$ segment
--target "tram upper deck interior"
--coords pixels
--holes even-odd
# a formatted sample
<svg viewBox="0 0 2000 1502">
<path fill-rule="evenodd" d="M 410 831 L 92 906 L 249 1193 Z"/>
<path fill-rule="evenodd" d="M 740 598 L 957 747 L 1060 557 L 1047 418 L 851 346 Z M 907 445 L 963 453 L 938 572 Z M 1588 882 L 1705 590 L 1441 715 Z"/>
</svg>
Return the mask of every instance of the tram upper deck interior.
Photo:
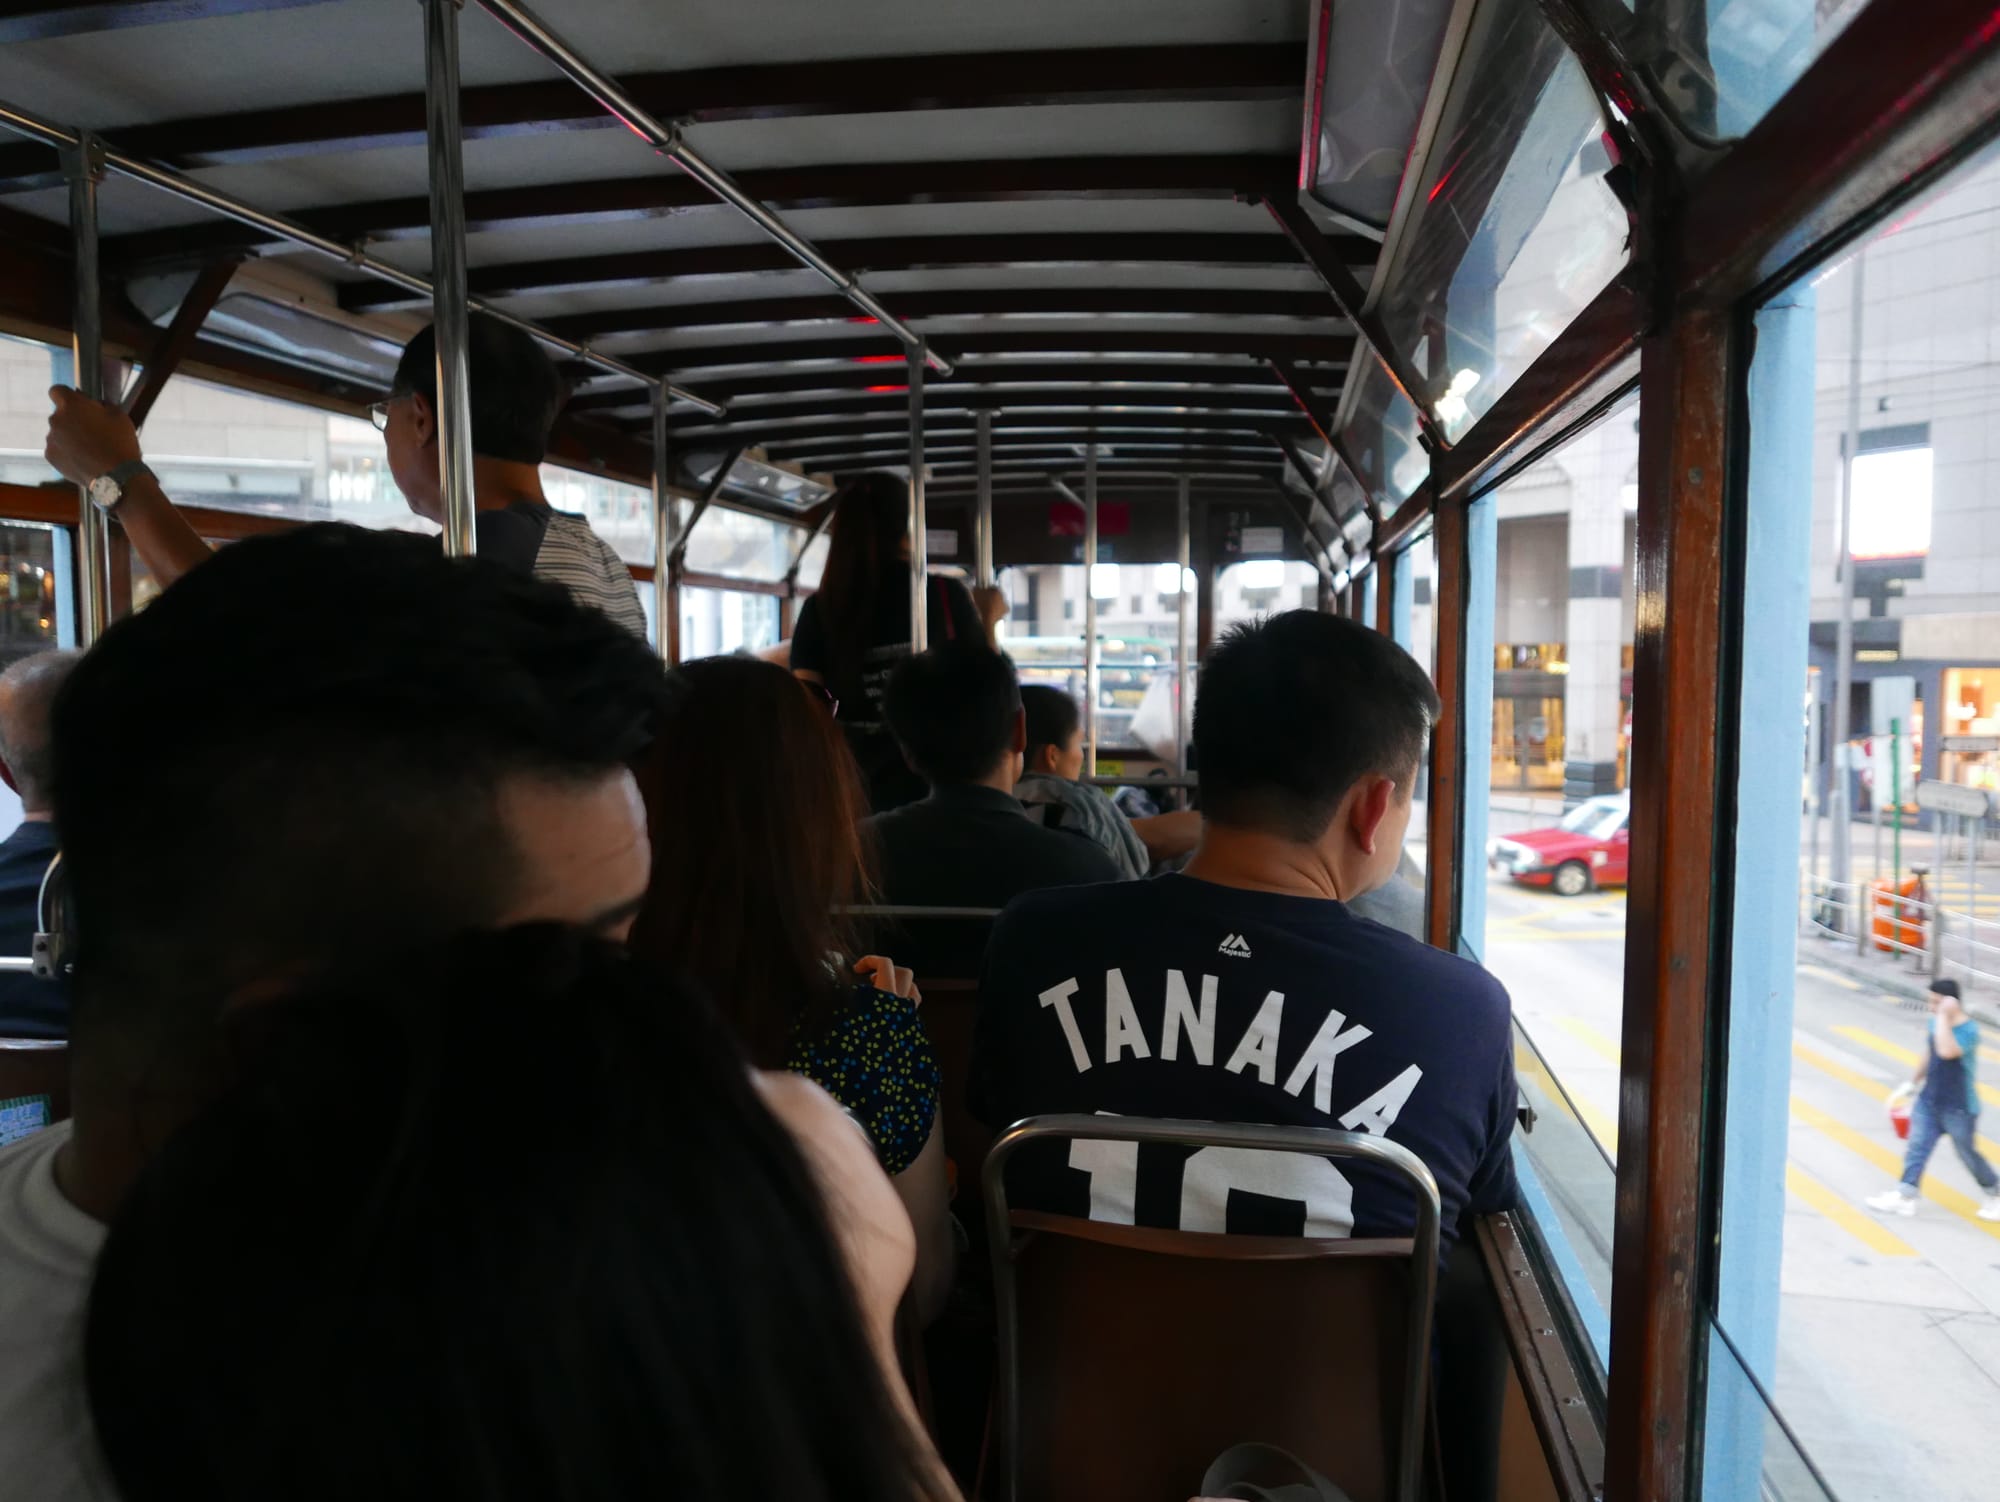
<svg viewBox="0 0 2000 1502">
<path fill-rule="evenodd" d="M 2000 37 L 1987 4 L 1604 0 L 1025 0 L 995 9 L 884 0 L 467 4 L 454 28 L 462 167 L 441 146 L 437 0 L 16 0 L 0 6 L 0 346 L 18 401 L 0 412 L 0 517 L 18 573 L 0 647 L 76 642 L 149 596 L 144 564 L 39 459 L 42 377 L 79 382 L 71 336 L 98 322 L 105 391 L 146 421 L 153 467 L 203 535 L 220 542 L 323 518 L 411 528 L 365 422 L 408 338 L 454 293 L 534 328 L 571 385 L 550 456 L 550 498 L 586 514 L 632 568 L 662 658 L 778 646 L 816 583 L 835 489 L 871 469 L 911 475 L 917 566 L 999 584 L 1011 611 L 1000 632 L 1024 677 L 1077 691 L 1099 780 L 1186 786 L 1193 670 L 1230 618 L 1300 604 L 1361 619 L 1412 649 L 1441 691 L 1419 819 L 1430 943 L 1494 963 L 1487 841 L 1526 827 L 1499 794 L 1611 799 L 1627 890 L 1611 1021 L 1594 1032 L 1607 1105 L 1529 1031 L 1519 1033 L 1521 1210 L 1487 1225 L 1447 1273 L 1444 1337 L 1488 1358 L 1474 1391 L 1440 1391 L 1428 1486 L 1509 1498 L 1812 1498 L 1835 1492 L 1780 1412 L 1779 1267 L 1787 1189 L 1820 1207 L 1786 1162 L 1793 812 L 1807 731 L 1751 697 L 1808 695 L 1803 579 L 1812 499 L 1778 477 L 1815 467 L 1778 395 L 1790 288 L 1842 299 L 1835 260 L 1974 169 L 2000 115 Z M 1604 639 L 1536 644 L 1494 621 L 1505 520 L 1538 513 L 1517 491 L 1614 428 L 1636 432 L 1593 545 L 1576 510 L 1555 569 Z M 1983 740 L 1926 749 L 1922 775 L 1980 785 Z M 1618 876 L 1589 854 L 1553 892 L 1609 893 Z M 1587 678 L 1609 695 L 1589 722 L 1565 695 Z M 1821 930 L 1859 931 L 1859 885 Z M 94 203 L 95 296 L 76 220 Z M 1851 423 L 1860 454 L 1903 449 Z M 1967 985 L 1994 968 L 1965 949 Z"/>
</svg>

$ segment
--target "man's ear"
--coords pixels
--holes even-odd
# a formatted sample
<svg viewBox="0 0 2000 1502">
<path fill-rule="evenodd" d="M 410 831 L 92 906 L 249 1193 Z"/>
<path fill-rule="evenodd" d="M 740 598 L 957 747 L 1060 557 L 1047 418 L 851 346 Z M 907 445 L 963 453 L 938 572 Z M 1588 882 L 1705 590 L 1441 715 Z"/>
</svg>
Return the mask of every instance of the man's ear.
<svg viewBox="0 0 2000 1502">
<path fill-rule="evenodd" d="M 1350 805 L 1349 825 L 1356 844 L 1365 854 L 1376 854 L 1383 823 L 1395 800 L 1397 786 L 1392 778 L 1372 774 L 1359 783 Z"/>
<path fill-rule="evenodd" d="M 410 398 L 411 406 L 411 419 L 415 436 L 420 446 L 428 446 L 435 440 L 437 432 L 435 413 L 432 402 L 423 395 L 413 393 Z"/>
<path fill-rule="evenodd" d="M 1009 750 L 1017 754 L 1026 752 L 1027 738 L 1024 708 L 1017 708 L 1014 717 Z"/>
</svg>

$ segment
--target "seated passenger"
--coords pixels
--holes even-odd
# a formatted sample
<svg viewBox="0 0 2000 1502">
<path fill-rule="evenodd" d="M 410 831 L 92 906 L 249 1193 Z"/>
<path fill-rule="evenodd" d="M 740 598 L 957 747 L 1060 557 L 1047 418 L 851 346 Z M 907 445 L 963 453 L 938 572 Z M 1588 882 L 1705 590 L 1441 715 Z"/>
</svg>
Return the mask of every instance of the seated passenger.
<svg viewBox="0 0 2000 1502">
<path fill-rule="evenodd" d="M 650 888 L 630 941 L 636 951 L 699 982 L 734 1028 L 759 1067 L 792 1070 L 819 1083 L 868 1131 L 919 1235 L 915 1302 L 922 1318 L 935 1316 L 950 1286 L 954 1249 L 940 1120 L 938 1063 L 917 1013 L 919 999 L 908 975 L 877 955 L 860 958 L 854 921 L 840 911 L 864 900 L 860 781 L 844 739 L 818 695 L 780 668 L 749 658 L 715 657 L 687 663 L 670 675 L 671 699 L 658 738 L 637 770 L 651 825 L 665 835 L 655 847 Z"/>
<path fill-rule="evenodd" d="M 478 554 L 518 574 L 550 580 L 644 639 L 646 621 L 628 568 L 582 518 L 550 508 L 539 475 L 553 426 L 565 398 L 561 375 L 532 335 L 477 311 L 468 320 L 468 353 L 476 542 Z M 47 461 L 118 517 L 131 543 L 164 587 L 214 551 L 170 502 L 141 457 L 140 437 L 120 408 L 57 386 L 46 449 Z M 389 469 L 413 512 L 437 524 L 444 520 L 439 470 L 435 335 L 427 326 L 405 346 L 387 399 L 370 410 L 385 436 Z"/>
<path fill-rule="evenodd" d="M 239 1083 L 165 1145 L 115 1216 L 90 1296 L 86 1346 L 90 1410 L 124 1502 L 407 1502 L 850 1497 L 909 1502 L 955 1496 L 881 1368 L 836 1245 L 853 1227 L 815 1186 L 832 1170 L 887 1195 L 864 1140 L 821 1095 L 811 1164 L 711 1013 L 690 994 L 572 929 L 540 925 L 453 943 L 442 956 L 362 972 L 238 1017 Z M 867 1250 L 870 1261 L 911 1260 L 908 1234 Z"/>
<path fill-rule="evenodd" d="M 891 676 L 884 701 L 888 722 L 910 764 L 931 786 L 926 799 L 866 821 L 878 852 L 881 899 L 889 905 L 999 908 L 1021 893 L 1041 888 L 1120 880 L 1121 869 L 1100 846 L 1072 834 L 1040 828 L 1014 794 L 1025 744 L 1025 723 L 1013 665 L 1006 657 L 979 645 L 960 644 L 909 657 Z M 905 955 L 921 973 L 966 976 L 976 973 L 984 931 L 939 926 L 933 931 L 904 925 L 913 943 Z"/>
<path fill-rule="evenodd" d="M 1075 698 L 1052 686 L 1030 684 L 1020 688 L 1026 727 L 1025 770 L 1015 789 L 1016 797 L 1047 827 L 1075 832 L 1102 846 L 1120 866 L 1122 874 L 1130 878 L 1144 877 L 1156 862 L 1186 854 L 1193 849 L 1200 835 L 1199 816 L 1190 811 L 1176 811 L 1134 820 L 1095 787 L 1082 783 L 1084 752 L 1081 716 Z"/>
<path fill-rule="evenodd" d="M 472 560 L 448 561 L 422 537 L 324 525 L 232 544 L 137 615 L 116 622 L 76 665 L 55 706 L 52 728 L 53 793 L 77 931 L 71 1040 L 73 1119 L 0 1151 L 0 1494 L 56 1502 L 102 1494 L 80 1379 L 82 1309 L 103 1230 L 156 1146 L 206 1102 L 223 1050 L 217 1020 L 338 960 L 380 954 L 478 927 L 549 918 L 622 935 L 644 894 L 650 862 L 642 809 L 627 764 L 649 737 L 663 680 L 645 644 L 560 589 Z M 509 1144 L 493 1143 L 494 1163 L 517 1166 Z M 542 1130 L 524 1116 L 522 1142 Z"/>
<path fill-rule="evenodd" d="M 38 925 L 38 902 L 43 881 L 56 854 L 57 840 L 52 817 L 50 783 L 49 716 L 56 692 L 78 658 L 74 651 L 49 651 L 22 658 L 0 673 L 0 761 L 22 805 L 22 823 L 0 846 L 0 953 L 13 957 L 30 957 Z M 64 980 L 45 980 L 17 971 L 0 973 L 0 1036 L 60 1040 L 68 1035 L 69 987 Z"/>
<path fill-rule="evenodd" d="M 1206 821 L 1201 847 L 1183 875 L 1020 899 L 995 923 L 983 978 L 972 1070 L 972 1108 L 996 1128 L 1033 1115 L 1080 1112 L 1342 1128 L 1385 1136 L 1416 1152 L 1441 1189 L 1447 1244 L 1464 1216 L 1507 1209 L 1515 1197 L 1509 1139 L 1516 1108 L 1509 999 L 1482 968 L 1355 916 L 1345 904 L 1394 872 L 1410 814 L 1412 785 L 1438 697 L 1420 668 L 1385 636 L 1338 617 L 1296 610 L 1228 633 L 1203 669 L 1195 722 Z M 1170 1149 L 1062 1151 L 1021 1154 L 1011 1188 L 1017 1202 L 1058 1212 L 1193 1230 L 1370 1237 L 1408 1235 L 1413 1215 L 1406 1187 L 1365 1167 L 1292 1155 L 1220 1154 L 1184 1176 L 1188 1153 Z"/>
</svg>

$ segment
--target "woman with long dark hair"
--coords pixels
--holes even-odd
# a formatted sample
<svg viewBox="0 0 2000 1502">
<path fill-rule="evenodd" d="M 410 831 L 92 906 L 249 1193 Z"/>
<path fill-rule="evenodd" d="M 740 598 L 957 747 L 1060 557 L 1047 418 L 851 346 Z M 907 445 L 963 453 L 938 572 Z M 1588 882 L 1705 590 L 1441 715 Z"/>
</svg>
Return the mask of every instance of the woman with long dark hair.
<svg viewBox="0 0 2000 1502">
<path fill-rule="evenodd" d="M 939 1108 L 940 1069 L 916 1011 L 920 1002 L 907 974 L 880 957 L 865 956 L 847 909 L 867 896 L 858 778 L 846 746 L 820 695 L 774 665 L 743 657 L 715 657 L 687 663 L 674 672 L 654 744 L 636 770 L 653 837 L 652 881 L 629 941 L 635 953 L 692 978 L 713 998 L 758 1067 L 802 1073 L 822 1086 L 867 1130 L 917 1233 L 915 1307 L 924 1319 L 938 1311 L 948 1290 L 954 1258 Z"/>
<path fill-rule="evenodd" d="M 825 566 L 818 589 L 801 610 L 790 647 L 790 666 L 798 676 L 825 687 L 835 704 L 862 773 L 870 810 L 880 812 L 924 797 L 925 784 L 906 764 L 882 720 L 881 699 L 887 675 L 913 648 L 910 576 L 909 495 L 907 482 L 895 474 L 871 473 L 852 481 L 838 492 Z M 956 580 L 933 575 L 925 583 L 928 640 L 933 646 L 954 640 L 989 640 L 989 630 L 967 589 Z"/>
<path fill-rule="evenodd" d="M 612 946 L 567 928 L 540 926 L 467 938 L 436 959 L 397 963 L 362 980 L 244 1009 L 237 1019 L 240 1084 L 165 1146 L 110 1227 L 91 1298 L 84 1355 L 92 1418 L 124 1502 L 387 1502 L 783 1498 L 945 1502 L 953 1496 L 870 1329 L 871 1267 L 898 1249 L 853 1240 L 851 1203 L 882 1184 L 860 1137 L 809 1084 L 761 1085 L 707 1007 Z"/>
</svg>

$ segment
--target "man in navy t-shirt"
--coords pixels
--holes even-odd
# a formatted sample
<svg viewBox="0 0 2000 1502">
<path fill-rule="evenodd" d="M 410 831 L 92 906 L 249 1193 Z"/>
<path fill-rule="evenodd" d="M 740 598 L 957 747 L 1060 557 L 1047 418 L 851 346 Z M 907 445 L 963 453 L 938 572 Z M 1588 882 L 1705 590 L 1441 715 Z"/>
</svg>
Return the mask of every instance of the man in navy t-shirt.
<svg viewBox="0 0 2000 1502">
<path fill-rule="evenodd" d="M 972 1072 L 972 1109 L 995 1128 L 1032 1115 L 1078 1112 L 1341 1128 L 1386 1136 L 1422 1158 L 1439 1183 L 1447 1244 L 1465 1216 L 1510 1209 L 1516 1194 L 1509 1142 L 1516 1106 L 1509 997 L 1482 968 L 1356 915 L 1345 902 L 1393 877 L 1411 812 L 1411 791 L 1438 697 L 1420 667 L 1389 639 L 1345 619 L 1296 610 L 1230 632 L 1203 667 L 1194 724 L 1204 812 L 1203 842 L 1184 873 L 1145 882 L 1032 894 L 1013 902 L 996 923 L 987 955 Z M 1415 1210 L 1402 1181 L 1357 1162 L 1292 1155 L 1081 1142 L 1032 1145 L 1017 1156 L 1008 1187 L 1013 1203 L 1111 1221 L 1240 1234 L 1406 1236 Z"/>
</svg>

